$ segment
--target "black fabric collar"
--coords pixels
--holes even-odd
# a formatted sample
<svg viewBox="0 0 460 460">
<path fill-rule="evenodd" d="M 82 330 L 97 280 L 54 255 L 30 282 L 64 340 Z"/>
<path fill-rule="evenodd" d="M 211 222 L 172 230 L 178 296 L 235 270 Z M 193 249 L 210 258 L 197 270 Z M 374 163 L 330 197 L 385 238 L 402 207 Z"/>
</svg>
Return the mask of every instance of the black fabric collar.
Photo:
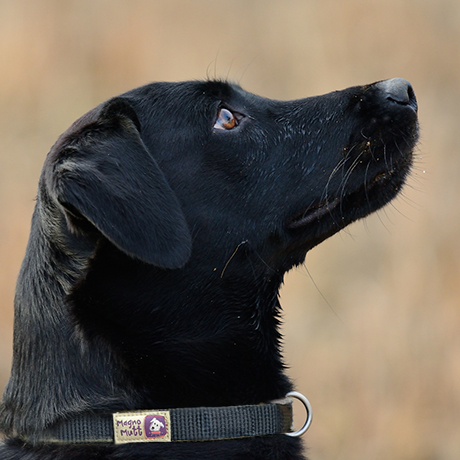
<svg viewBox="0 0 460 460">
<path fill-rule="evenodd" d="M 292 425 L 292 398 L 287 398 L 267 404 L 219 407 L 182 408 L 166 410 L 149 410 L 115 413 L 106 415 L 86 413 L 61 422 L 51 427 L 35 439 L 31 437 L 27 440 L 35 444 L 47 443 L 68 444 L 92 444 L 96 443 L 113 444 L 159 442 L 205 441 L 231 439 L 289 433 Z"/>
<path fill-rule="evenodd" d="M 34 444 L 117 444 L 158 442 L 183 442 L 223 440 L 280 434 L 291 436 L 300 436 L 306 432 L 312 420 L 312 408 L 306 397 L 297 392 L 289 392 L 284 399 L 256 405 L 217 407 L 178 408 L 166 410 L 145 410 L 105 414 L 83 413 L 57 423 L 38 435 L 29 436 L 22 440 Z M 306 420 L 302 428 L 296 432 L 292 432 L 293 413 L 292 398 L 300 399 L 306 410 Z"/>
</svg>

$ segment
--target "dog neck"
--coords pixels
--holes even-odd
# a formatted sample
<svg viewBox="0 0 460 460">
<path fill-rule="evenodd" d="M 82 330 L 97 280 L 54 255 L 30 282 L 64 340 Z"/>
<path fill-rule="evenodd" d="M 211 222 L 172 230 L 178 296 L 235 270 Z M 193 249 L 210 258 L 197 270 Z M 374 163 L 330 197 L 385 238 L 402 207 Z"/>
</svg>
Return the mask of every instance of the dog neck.
<svg viewBox="0 0 460 460">
<path fill-rule="evenodd" d="M 19 289 L 16 296 L 16 318 L 18 322 L 12 378 L 5 392 L 2 411 L 3 425 L 7 432 L 27 433 L 53 423 L 61 416 L 81 413 L 89 408 L 96 412 L 104 412 L 107 407 L 117 410 L 134 410 L 142 408 L 155 408 L 211 406 L 228 406 L 259 403 L 281 398 L 293 388 L 283 372 L 280 349 L 278 289 L 282 278 L 265 267 L 265 276 L 254 276 L 253 266 L 250 273 L 235 269 L 236 264 L 227 264 L 225 271 L 202 265 L 186 267 L 182 270 L 168 271 L 142 265 L 119 252 L 111 257 L 94 257 L 88 260 L 85 276 L 73 282 L 70 290 L 61 282 L 60 267 L 51 267 L 43 262 L 39 279 L 46 279 L 32 288 L 20 278 L 26 277 L 30 258 L 47 261 L 47 257 L 36 255 L 58 250 L 36 231 L 36 240 L 32 241 L 20 276 Z M 191 286 L 188 280 L 196 270 L 207 271 L 197 278 L 205 280 L 201 285 Z M 22 313 L 26 310 L 33 313 L 34 321 L 24 322 Z M 111 279 L 113 291 L 105 291 L 104 279 Z M 140 300 L 135 292 L 147 292 Z M 50 340 L 60 346 L 46 347 Z M 48 296 L 48 292 L 60 293 L 60 296 Z M 100 245 L 98 251 L 107 251 L 106 246 Z M 45 321 L 45 316 L 54 318 L 52 322 Z M 248 292 L 257 292 L 257 296 L 250 296 Z M 39 301 L 46 298 L 46 305 Z"/>
</svg>

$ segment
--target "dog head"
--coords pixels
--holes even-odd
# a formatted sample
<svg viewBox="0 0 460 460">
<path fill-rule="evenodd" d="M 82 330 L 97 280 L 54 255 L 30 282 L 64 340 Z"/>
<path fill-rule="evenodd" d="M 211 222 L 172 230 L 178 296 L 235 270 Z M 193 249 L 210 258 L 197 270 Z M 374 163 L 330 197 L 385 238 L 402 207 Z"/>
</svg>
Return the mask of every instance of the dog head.
<svg viewBox="0 0 460 460">
<path fill-rule="evenodd" d="M 236 86 L 221 82 L 198 82 L 150 85 L 110 101 L 86 115 L 63 136 L 49 155 L 42 184 L 43 197 L 52 201 L 65 220 L 59 232 L 79 235 L 93 232 L 94 240 L 104 237 L 127 255 L 162 268 L 180 268 L 190 259 L 193 238 L 211 242 L 218 240 L 224 256 L 241 241 L 247 241 L 265 259 L 288 270 L 292 262 L 299 263 L 309 249 L 353 221 L 374 211 L 390 201 L 400 190 L 412 161 L 411 151 L 417 137 L 415 96 L 405 80 L 397 79 L 363 87 L 356 87 L 322 96 L 289 102 L 272 101 L 250 94 Z M 204 251 L 198 242 L 196 252 Z"/>
</svg>

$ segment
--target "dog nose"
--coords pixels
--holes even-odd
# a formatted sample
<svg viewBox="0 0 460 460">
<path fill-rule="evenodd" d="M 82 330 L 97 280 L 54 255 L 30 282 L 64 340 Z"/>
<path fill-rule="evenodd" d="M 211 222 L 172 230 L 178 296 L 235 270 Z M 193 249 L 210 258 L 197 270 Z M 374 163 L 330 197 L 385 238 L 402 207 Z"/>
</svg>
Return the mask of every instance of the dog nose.
<svg viewBox="0 0 460 460">
<path fill-rule="evenodd" d="M 410 82 L 402 78 L 394 78 L 389 80 L 381 81 L 375 85 L 383 92 L 386 99 L 395 103 L 406 106 L 411 106 L 415 110 L 417 110 L 417 103 L 414 91 Z"/>
</svg>

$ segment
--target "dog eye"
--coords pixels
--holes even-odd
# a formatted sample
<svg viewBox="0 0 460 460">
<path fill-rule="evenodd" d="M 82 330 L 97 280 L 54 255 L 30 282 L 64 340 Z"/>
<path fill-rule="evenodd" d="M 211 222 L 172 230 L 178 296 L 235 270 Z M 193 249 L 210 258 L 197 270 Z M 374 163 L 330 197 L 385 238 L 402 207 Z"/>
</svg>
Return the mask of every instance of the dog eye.
<svg viewBox="0 0 460 460">
<path fill-rule="evenodd" d="M 223 108 L 221 108 L 218 113 L 218 115 L 214 128 L 219 129 L 230 130 L 236 127 L 238 124 L 237 120 L 235 116 L 230 110 Z"/>
</svg>

